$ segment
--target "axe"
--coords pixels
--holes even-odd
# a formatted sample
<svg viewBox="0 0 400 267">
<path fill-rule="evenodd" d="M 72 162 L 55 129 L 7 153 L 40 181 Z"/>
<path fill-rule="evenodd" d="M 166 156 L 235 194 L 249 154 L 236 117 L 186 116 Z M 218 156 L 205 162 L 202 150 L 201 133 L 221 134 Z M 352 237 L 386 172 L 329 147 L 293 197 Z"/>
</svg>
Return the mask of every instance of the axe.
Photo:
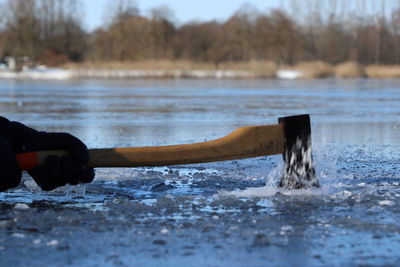
<svg viewBox="0 0 400 267">
<path fill-rule="evenodd" d="M 128 167 L 161 166 L 202 163 L 255 157 L 278 154 L 283 154 L 284 168 L 282 177 L 279 186 L 290 189 L 297 189 L 315 187 L 319 186 L 312 163 L 311 146 L 311 128 L 309 115 L 299 115 L 295 116 L 278 118 L 278 124 L 274 125 L 249 126 L 238 128 L 227 136 L 214 140 L 203 142 L 188 144 L 150 147 L 130 147 L 95 149 L 89 149 L 90 158 L 89 167 Z M 16 155 L 21 170 L 28 170 L 43 162 L 49 155 L 64 156 L 66 151 L 35 151 Z"/>
</svg>

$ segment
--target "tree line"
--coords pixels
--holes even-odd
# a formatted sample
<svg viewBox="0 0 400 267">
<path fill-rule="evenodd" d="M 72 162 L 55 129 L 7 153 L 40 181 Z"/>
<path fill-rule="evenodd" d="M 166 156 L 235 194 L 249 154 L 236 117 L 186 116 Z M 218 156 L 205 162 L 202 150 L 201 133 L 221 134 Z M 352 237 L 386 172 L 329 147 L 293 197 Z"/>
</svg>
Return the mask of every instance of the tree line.
<svg viewBox="0 0 400 267">
<path fill-rule="evenodd" d="M 366 64 L 400 64 L 400 9 L 396 1 L 384 0 L 357 0 L 353 1 L 329 0 L 309 0 L 305 6 L 305 1 L 297 0 L 287 0 L 282 8 L 263 12 L 249 5 L 244 5 L 225 21 L 190 22 L 183 24 L 175 24 L 172 10 L 166 7 L 153 8 L 145 17 L 134 2 L 129 0 L 118 0 L 110 1 L 108 18 L 101 27 L 91 32 L 86 31 L 83 21 L 82 2 L 78 0 L 6 0 L 0 8 L 0 56 L 26 56 L 44 64 L 56 65 L 68 62 L 103 61 L 176 60 L 183 60 L 214 63 L 217 67 L 220 62 L 254 61 L 265 60 L 288 65 L 295 64 L 301 61 L 312 61 L 319 60 L 333 64 L 350 61 Z"/>
</svg>

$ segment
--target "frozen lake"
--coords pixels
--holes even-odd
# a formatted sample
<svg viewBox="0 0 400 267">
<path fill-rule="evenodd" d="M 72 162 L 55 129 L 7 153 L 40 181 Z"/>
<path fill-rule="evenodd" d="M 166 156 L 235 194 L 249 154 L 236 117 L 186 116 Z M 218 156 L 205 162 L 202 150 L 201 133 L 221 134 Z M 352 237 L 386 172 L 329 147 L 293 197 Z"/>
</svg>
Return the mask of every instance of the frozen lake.
<svg viewBox="0 0 400 267">
<path fill-rule="evenodd" d="M 398 265 L 400 254 L 400 80 L 328 80 L 309 81 L 249 80 L 92 80 L 56 81 L 0 80 L 0 115 L 26 124 L 37 129 L 51 131 L 68 131 L 82 139 L 90 148 L 124 146 L 163 145 L 211 140 L 225 135 L 240 126 L 277 123 L 277 117 L 307 113 L 311 115 L 314 160 L 321 186 L 319 190 L 283 191 L 277 188 L 282 166 L 281 156 L 161 168 L 97 169 L 95 182 L 87 186 L 67 187 L 51 192 L 40 192 L 27 175 L 19 188 L 0 194 L 0 266 L 40 266 L 44 264 L 62 266 L 281 266 Z"/>
</svg>

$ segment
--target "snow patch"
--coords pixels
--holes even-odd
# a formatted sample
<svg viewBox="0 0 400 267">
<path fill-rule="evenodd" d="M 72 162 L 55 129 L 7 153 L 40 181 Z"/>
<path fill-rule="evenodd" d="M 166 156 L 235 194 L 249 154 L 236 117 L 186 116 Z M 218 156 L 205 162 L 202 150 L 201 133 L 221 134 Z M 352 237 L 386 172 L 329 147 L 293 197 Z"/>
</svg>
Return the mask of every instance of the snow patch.
<svg viewBox="0 0 400 267">
<path fill-rule="evenodd" d="M 290 79 L 288 80 L 296 79 L 300 78 L 302 74 L 300 71 L 290 70 L 278 70 L 277 73 L 277 77 L 280 79 Z"/>
</svg>

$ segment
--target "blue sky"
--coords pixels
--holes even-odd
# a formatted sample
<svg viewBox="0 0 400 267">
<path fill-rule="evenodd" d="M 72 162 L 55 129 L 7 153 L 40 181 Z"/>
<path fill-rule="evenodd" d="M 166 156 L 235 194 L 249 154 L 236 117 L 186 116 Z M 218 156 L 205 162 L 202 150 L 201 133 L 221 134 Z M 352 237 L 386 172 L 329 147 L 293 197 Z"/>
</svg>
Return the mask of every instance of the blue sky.
<svg viewBox="0 0 400 267">
<path fill-rule="evenodd" d="M 226 19 L 236 11 L 243 5 L 247 3 L 252 5 L 262 12 L 277 8 L 288 7 L 290 11 L 296 13 L 302 11 L 297 8 L 308 10 L 311 3 L 331 3 L 330 1 L 312 0 L 298 0 L 297 3 L 302 3 L 301 8 L 295 6 L 289 7 L 290 0 L 133 0 L 138 6 L 142 15 L 148 15 L 148 12 L 151 8 L 163 6 L 168 6 L 174 13 L 176 21 L 175 22 L 179 24 L 194 20 L 205 21 L 216 19 L 221 20 Z M 84 16 L 83 21 L 87 30 L 92 30 L 104 24 L 104 20 L 110 17 L 106 12 L 111 5 L 118 2 L 120 0 L 79 0 L 83 5 Z M 380 10 L 380 7 L 384 2 L 386 7 L 400 6 L 399 0 L 367 0 L 369 13 L 375 13 Z M 342 0 L 337 2 L 339 7 L 343 3 L 347 8 L 357 10 L 359 4 L 364 2 L 361 0 Z M 1 4 L 8 0 L 0 0 Z M 317 12 L 323 12 L 323 10 L 314 10 Z"/>
<path fill-rule="evenodd" d="M 165 5 L 174 11 L 178 23 L 184 23 L 193 20 L 197 20 L 226 19 L 236 11 L 245 3 L 249 3 L 262 11 L 268 10 L 268 9 L 280 7 L 282 0 L 202 0 L 135 0 L 143 14 L 146 15 L 149 9 Z M 106 16 L 106 7 L 108 7 L 110 2 L 114 2 L 117 3 L 117 0 L 81 0 L 85 6 L 85 23 L 90 31 L 91 30 L 101 25 Z"/>
</svg>

